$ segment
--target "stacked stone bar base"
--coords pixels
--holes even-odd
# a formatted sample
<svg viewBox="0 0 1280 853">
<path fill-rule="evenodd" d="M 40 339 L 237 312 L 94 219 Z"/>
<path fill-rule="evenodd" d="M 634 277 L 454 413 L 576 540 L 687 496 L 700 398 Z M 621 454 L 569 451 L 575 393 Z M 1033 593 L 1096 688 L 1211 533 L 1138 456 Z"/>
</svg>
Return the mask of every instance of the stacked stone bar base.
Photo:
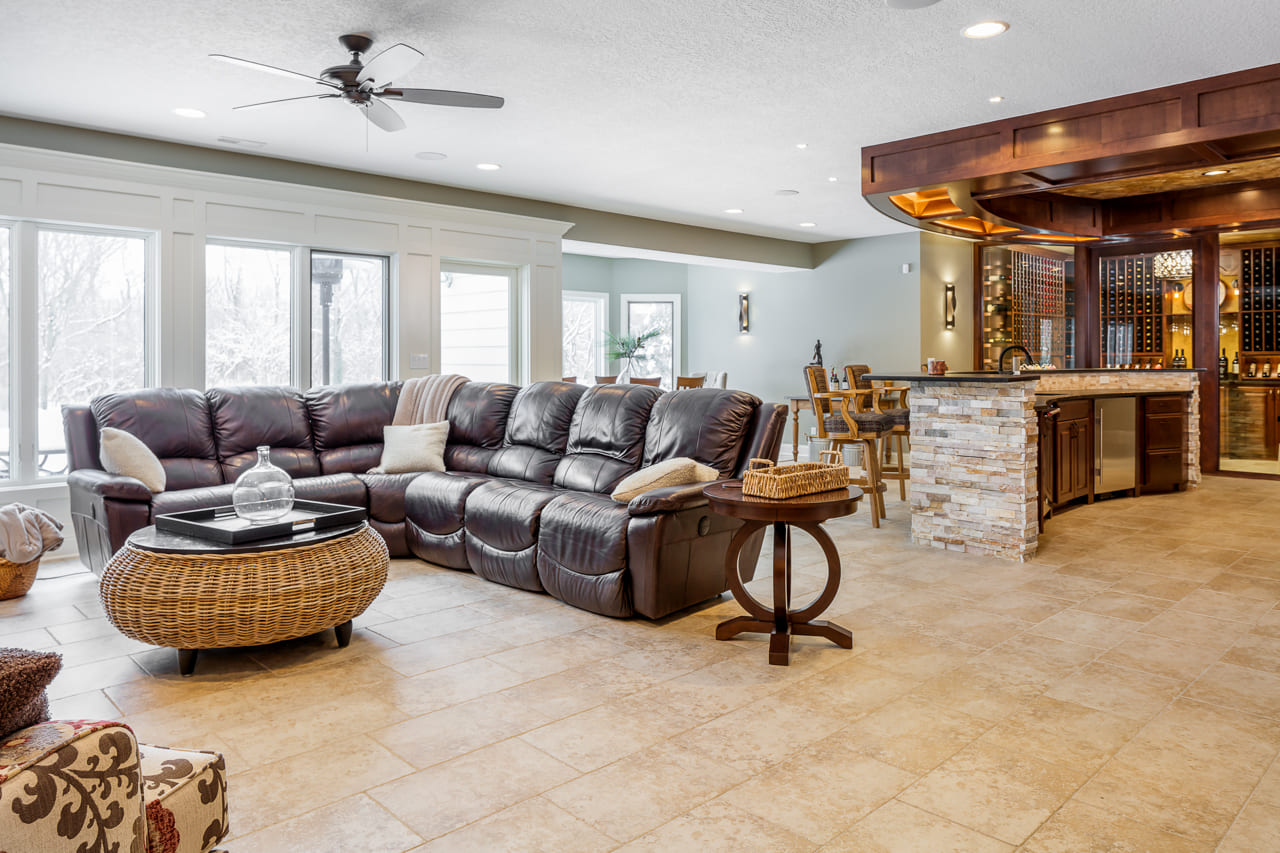
<svg viewBox="0 0 1280 853">
<path fill-rule="evenodd" d="M 938 548 L 1023 560 L 1033 557 L 1038 543 L 1036 511 L 1038 456 L 1035 396 L 1038 377 L 1030 376 L 1026 380 L 993 383 L 910 381 L 911 430 L 910 491 L 913 542 Z"/>
</svg>

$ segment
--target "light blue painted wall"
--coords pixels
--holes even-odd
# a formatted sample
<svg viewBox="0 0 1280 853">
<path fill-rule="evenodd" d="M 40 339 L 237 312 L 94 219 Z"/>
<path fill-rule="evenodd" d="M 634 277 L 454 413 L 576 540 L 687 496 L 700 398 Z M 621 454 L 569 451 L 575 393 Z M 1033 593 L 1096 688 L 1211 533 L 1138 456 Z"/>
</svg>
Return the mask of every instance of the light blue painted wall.
<svg viewBox="0 0 1280 853">
<path fill-rule="evenodd" d="M 690 265 L 638 259 L 614 259 L 580 255 L 564 254 L 562 264 L 562 289 L 606 293 L 610 295 L 608 326 L 615 335 L 620 331 L 621 294 L 650 293 L 675 293 L 680 295 L 682 309 L 681 373 L 687 372 L 689 345 L 689 312 L 687 291 Z"/>
</svg>

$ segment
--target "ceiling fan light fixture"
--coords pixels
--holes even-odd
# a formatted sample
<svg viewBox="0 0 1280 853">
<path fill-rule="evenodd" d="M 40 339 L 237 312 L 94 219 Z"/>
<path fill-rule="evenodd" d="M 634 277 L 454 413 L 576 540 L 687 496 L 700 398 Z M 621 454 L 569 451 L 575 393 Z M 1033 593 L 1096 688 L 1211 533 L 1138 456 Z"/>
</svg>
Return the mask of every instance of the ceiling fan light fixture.
<svg viewBox="0 0 1280 853">
<path fill-rule="evenodd" d="M 177 107 L 172 110 L 172 113 L 180 117 L 191 119 L 202 119 L 206 117 L 206 113 L 196 108 L 188 107 Z"/>
<path fill-rule="evenodd" d="M 501 164 L 491 163 L 479 163 L 475 165 L 477 169 L 483 171 L 496 171 L 502 168 Z"/>
<path fill-rule="evenodd" d="M 984 39 L 994 37 L 1004 33 L 1009 29 L 1009 24 L 1002 21 L 983 21 L 970 26 L 963 30 L 963 35 L 968 38 L 973 39 Z"/>
</svg>

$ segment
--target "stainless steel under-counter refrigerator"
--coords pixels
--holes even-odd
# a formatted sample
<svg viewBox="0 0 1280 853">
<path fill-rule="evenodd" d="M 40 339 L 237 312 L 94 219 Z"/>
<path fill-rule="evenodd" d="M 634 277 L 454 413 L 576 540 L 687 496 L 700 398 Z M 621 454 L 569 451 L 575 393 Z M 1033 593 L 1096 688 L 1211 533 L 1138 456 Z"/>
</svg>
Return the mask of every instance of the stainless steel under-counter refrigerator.
<svg viewBox="0 0 1280 853">
<path fill-rule="evenodd" d="M 1136 440 L 1137 436 L 1136 408 L 1136 397 L 1101 397 L 1094 400 L 1094 454 L 1095 476 L 1094 491 L 1096 495 L 1135 488 L 1137 473 Z"/>
</svg>

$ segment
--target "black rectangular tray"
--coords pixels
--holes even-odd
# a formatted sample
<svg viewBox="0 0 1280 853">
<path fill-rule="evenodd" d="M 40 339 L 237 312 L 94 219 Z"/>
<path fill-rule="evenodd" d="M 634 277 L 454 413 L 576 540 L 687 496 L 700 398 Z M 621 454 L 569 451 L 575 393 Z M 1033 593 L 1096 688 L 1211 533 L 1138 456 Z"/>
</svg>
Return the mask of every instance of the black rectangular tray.
<svg viewBox="0 0 1280 853">
<path fill-rule="evenodd" d="M 366 520 L 367 514 L 365 508 L 307 500 L 295 500 L 293 508 L 279 520 L 266 524 L 254 524 L 238 517 L 231 505 L 159 515 L 154 520 L 157 529 L 230 545 L 236 545 L 262 540 L 289 536 L 309 530 L 318 530 L 353 524 Z"/>
</svg>

